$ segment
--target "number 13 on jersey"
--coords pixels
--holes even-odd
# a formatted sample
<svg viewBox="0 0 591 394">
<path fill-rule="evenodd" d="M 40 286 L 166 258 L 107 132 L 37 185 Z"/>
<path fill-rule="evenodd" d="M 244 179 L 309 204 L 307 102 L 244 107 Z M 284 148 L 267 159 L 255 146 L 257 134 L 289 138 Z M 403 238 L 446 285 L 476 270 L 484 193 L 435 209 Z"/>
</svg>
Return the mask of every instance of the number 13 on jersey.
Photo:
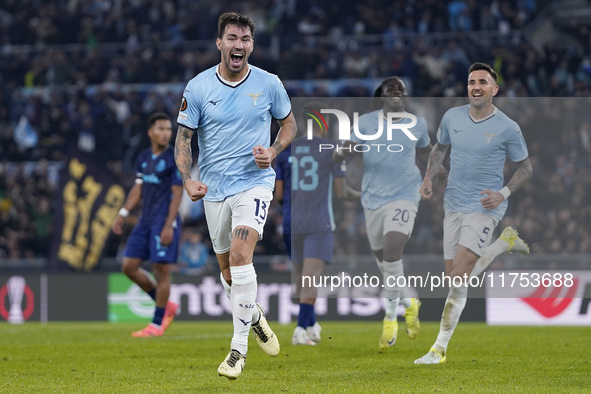
<svg viewBox="0 0 591 394">
<path fill-rule="evenodd" d="M 304 156 L 299 159 L 294 156 L 291 157 L 292 169 L 292 190 L 295 191 L 299 190 L 304 191 L 312 191 L 317 189 L 319 181 L 318 170 L 319 163 L 311 156 Z"/>
</svg>

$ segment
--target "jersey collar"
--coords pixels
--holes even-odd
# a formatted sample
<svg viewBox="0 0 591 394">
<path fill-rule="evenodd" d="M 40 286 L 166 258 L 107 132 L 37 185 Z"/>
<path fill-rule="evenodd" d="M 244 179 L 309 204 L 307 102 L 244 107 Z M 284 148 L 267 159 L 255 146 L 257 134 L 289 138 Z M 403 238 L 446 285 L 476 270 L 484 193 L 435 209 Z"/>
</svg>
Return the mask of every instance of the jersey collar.
<svg viewBox="0 0 591 394">
<path fill-rule="evenodd" d="M 164 153 L 168 151 L 171 147 L 169 144 L 166 148 L 159 153 L 157 154 L 155 154 L 152 148 L 153 147 L 150 147 L 151 157 L 153 159 L 155 159 L 162 155 Z"/>
<path fill-rule="evenodd" d="M 496 106 L 493 106 L 493 112 L 488 116 L 479 120 L 476 120 L 472 117 L 468 107 L 468 114 L 470 119 L 475 123 L 480 123 L 491 118 L 492 117 L 497 113 L 497 109 L 498 110 Z"/>
<path fill-rule="evenodd" d="M 247 73 L 241 80 L 237 81 L 228 81 L 223 78 L 218 71 L 220 66 L 218 63 L 218 65 L 215 72 L 218 79 L 221 83 L 232 88 L 235 88 L 242 84 L 249 76 L 251 72 L 251 68 L 247 65 L 249 68 Z"/>
</svg>

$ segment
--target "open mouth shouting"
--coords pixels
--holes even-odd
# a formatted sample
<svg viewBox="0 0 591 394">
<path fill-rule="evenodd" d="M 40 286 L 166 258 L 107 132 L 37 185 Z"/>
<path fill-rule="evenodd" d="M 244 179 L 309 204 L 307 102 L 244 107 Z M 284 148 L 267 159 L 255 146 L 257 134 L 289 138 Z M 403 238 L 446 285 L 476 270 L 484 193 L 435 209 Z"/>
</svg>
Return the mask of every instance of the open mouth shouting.
<svg viewBox="0 0 591 394">
<path fill-rule="evenodd" d="M 240 52 L 235 52 L 230 54 L 230 66 L 235 69 L 240 70 L 242 67 L 244 63 L 244 53 Z"/>
</svg>

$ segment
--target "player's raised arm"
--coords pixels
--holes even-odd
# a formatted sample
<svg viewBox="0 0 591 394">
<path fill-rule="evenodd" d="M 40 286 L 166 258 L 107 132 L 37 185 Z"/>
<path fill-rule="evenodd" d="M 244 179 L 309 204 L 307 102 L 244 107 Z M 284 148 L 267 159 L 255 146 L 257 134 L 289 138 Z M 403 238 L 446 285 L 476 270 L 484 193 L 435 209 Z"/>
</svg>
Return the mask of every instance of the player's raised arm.
<svg viewBox="0 0 591 394">
<path fill-rule="evenodd" d="M 423 199 L 430 199 L 432 194 L 432 179 L 437 173 L 441 167 L 442 164 L 448 149 L 449 145 L 443 145 L 437 142 L 431 151 L 429 155 L 428 163 L 426 172 L 422 184 L 420 188 L 420 193 Z"/>
<path fill-rule="evenodd" d="M 190 179 L 190 175 L 192 164 L 192 156 L 191 141 L 194 131 L 192 129 L 179 125 L 176 138 L 174 155 L 176 164 L 182 179 L 183 186 L 192 201 L 196 201 L 204 197 L 207 192 L 207 186 L 201 182 Z"/>
</svg>

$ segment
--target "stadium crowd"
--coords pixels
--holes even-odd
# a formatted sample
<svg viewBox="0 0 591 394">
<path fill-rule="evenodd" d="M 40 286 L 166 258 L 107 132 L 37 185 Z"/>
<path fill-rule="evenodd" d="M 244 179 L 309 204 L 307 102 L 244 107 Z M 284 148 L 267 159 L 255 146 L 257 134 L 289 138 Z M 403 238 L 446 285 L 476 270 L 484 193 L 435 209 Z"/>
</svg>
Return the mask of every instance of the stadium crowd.
<svg viewBox="0 0 591 394">
<path fill-rule="evenodd" d="M 522 38 L 522 29 L 536 16 L 537 4 L 535 0 L 513 1 L 434 0 L 416 1 L 280 1 L 246 2 L 239 6 L 229 1 L 197 1 L 183 0 L 122 2 L 111 0 L 63 0 L 51 2 L 25 0 L 6 2 L 0 18 L 0 38 L 3 44 L 0 56 L 0 74 L 8 97 L 16 87 L 61 86 L 84 86 L 108 83 L 183 83 L 215 61 L 218 56 L 211 33 L 216 29 L 215 22 L 221 10 L 238 7 L 255 19 L 257 49 L 253 54 L 253 63 L 280 76 L 282 80 L 360 78 L 398 75 L 412 81 L 413 94 L 417 96 L 455 96 L 463 91 L 464 73 L 472 58 L 487 59 L 494 63 L 506 85 L 508 94 L 534 96 L 582 95 L 586 92 L 591 72 L 589 53 L 574 46 L 563 47 L 556 41 L 549 41 L 539 50 Z"/>
<path fill-rule="evenodd" d="M 0 251 L 0 257 L 47 257 L 52 223 L 52 203 L 57 185 L 47 173 L 47 162 L 64 162 L 71 146 L 92 153 L 123 179 L 122 173 L 132 171 L 137 153 L 147 145 L 145 119 L 154 111 L 164 111 L 176 118 L 182 84 L 220 58 L 211 36 L 217 17 L 223 10 L 238 9 L 253 16 L 257 25 L 256 45 L 251 62 L 279 75 L 292 97 L 327 94 L 322 88 L 306 92 L 297 81 L 351 78 L 351 89 L 343 89 L 338 95 L 372 96 L 372 90 L 356 87 L 354 80 L 396 75 L 406 78 L 414 97 L 465 97 L 466 69 L 472 61 L 481 60 L 494 65 L 501 77 L 501 95 L 512 97 L 542 97 L 591 96 L 591 62 L 588 44 L 564 46 L 552 39 L 538 49 L 523 38 L 523 29 L 540 10 L 540 1 L 392 1 L 251 1 L 238 5 L 231 1 L 145 0 L 130 2 L 103 0 L 63 0 L 48 2 L 33 0 L 7 0 L 0 7 Z M 585 203 L 591 200 L 591 123 L 584 121 L 561 122 L 557 101 L 542 102 L 543 109 L 529 107 L 512 115 L 524 132 L 534 167 L 534 179 L 512 198 L 505 224 L 514 224 L 537 253 L 591 253 L 591 208 Z M 406 253 L 441 253 L 442 195 L 422 204 Z M 340 255 L 369 253 L 361 208 L 352 203 L 336 202 L 335 211 L 341 212 L 335 252 Z M 281 210 L 274 205 L 258 253 L 277 254 L 284 252 L 281 245 Z M 116 256 L 118 247 L 111 245 L 106 252 Z M 542 124 L 538 115 L 542 113 L 551 119 Z M 189 227 L 204 228 L 199 221 L 192 221 Z M 32 169 L 23 163 L 33 161 L 40 163 Z M 433 142 L 437 118 L 430 133 Z M 203 242 L 209 246 L 205 230 Z"/>
</svg>

